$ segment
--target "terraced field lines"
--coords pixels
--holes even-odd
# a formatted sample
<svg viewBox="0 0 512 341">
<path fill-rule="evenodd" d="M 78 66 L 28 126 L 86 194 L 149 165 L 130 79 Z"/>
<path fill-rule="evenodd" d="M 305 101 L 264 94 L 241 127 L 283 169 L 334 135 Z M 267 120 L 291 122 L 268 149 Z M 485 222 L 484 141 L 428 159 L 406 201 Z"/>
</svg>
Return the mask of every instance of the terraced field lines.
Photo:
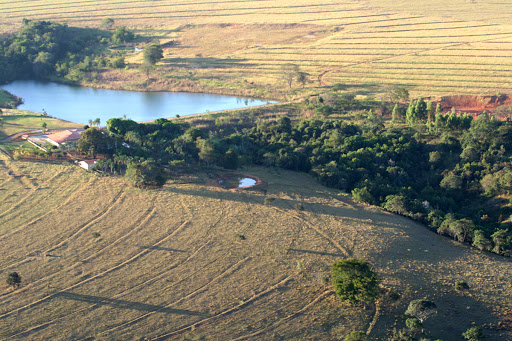
<svg viewBox="0 0 512 341">
<path fill-rule="evenodd" d="M 160 336 L 154 339 L 157 341 L 162 341 L 174 336 L 181 334 L 191 329 L 192 328 L 196 328 L 206 324 L 211 323 L 219 318 L 224 317 L 240 310 L 251 304 L 257 300 L 268 295 L 280 287 L 284 286 L 293 279 L 290 276 L 283 279 L 277 283 L 271 286 L 265 290 L 255 295 L 249 299 L 242 303 L 232 308 L 226 310 L 220 313 L 213 316 L 194 323 L 190 325 L 184 326 L 177 330 Z"/>
<path fill-rule="evenodd" d="M 127 295 L 154 282 L 169 275 L 172 270 L 179 266 L 185 265 L 189 261 L 195 257 L 199 252 L 209 244 L 209 241 L 198 248 L 188 257 L 184 261 L 178 262 L 171 266 L 165 271 L 154 277 L 126 290 L 119 293 L 109 298 L 112 299 L 117 299 Z M 20 337 L 29 335 L 29 334 L 47 327 L 58 322 L 76 315 L 91 311 L 102 305 L 99 304 L 93 304 L 93 305 L 77 310 L 73 312 L 46 322 L 24 331 L 17 334 L 13 335 L 13 337 Z M 107 331 L 101 332 L 99 335 L 107 333 L 119 328 L 121 325 Z M 210 263 L 214 263 L 217 259 L 213 259 Z M 190 274 L 191 277 L 195 274 Z M 175 283 L 176 286 L 180 283 Z M 129 323 L 125 323 L 126 326 Z M 83 340 L 90 339 L 87 338 Z"/>
<path fill-rule="evenodd" d="M 282 324 L 287 322 L 303 313 L 308 309 L 325 298 L 334 292 L 331 290 L 326 290 L 312 301 L 306 304 L 304 307 L 290 315 L 285 318 L 281 319 L 273 324 L 265 328 L 261 329 L 257 331 L 231 340 L 232 341 L 240 341 L 250 339 L 272 330 Z"/>
</svg>

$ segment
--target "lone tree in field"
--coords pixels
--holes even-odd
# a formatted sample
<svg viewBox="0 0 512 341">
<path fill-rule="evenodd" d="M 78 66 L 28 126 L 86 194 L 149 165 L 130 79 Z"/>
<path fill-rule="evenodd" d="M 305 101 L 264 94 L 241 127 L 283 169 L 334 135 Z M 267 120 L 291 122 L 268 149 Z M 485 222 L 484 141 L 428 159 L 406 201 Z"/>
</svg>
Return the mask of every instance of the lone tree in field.
<svg viewBox="0 0 512 341">
<path fill-rule="evenodd" d="M 426 319 L 436 314 L 437 312 L 437 307 L 435 303 L 427 300 L 418 299 L 410 302 L 408 308 L 404 314 L 418 318 L 422 324 Z"/>
<path fill-rule="evenodd" d="M 21 276 L 16 272 L 13 272 L 9 273 L 6 281 L 8 285 L 13 287 L 15 289 L 19 288 L 21 285 Z"/>
<path fill-rule="evenodd" d="M 148 82 L 150 74 L 153 69 L 155 64 L 163 58 L 163 49 L 157 44 L 153 43 L 146 46 L 143 51 L 143 62 L 139 68 L 146 74 Z"/>
<path fill-rule="evenodd" d="M 300 70 L 299 66 L 295 64 L 288 63 L 281 66 L 281 75 L 282 79 L 286 81 L 290 88 L 292 87 L 292 82 L 293 84 L 294 79 L 296 79 L 299 74 Z"/>
<path fill-rule="evenodd" d="M 157 44 L 153 43 L 152 44 L 145 46 L 143 52 L 143 57 L 144 63 L 148 63 L 149 64 L 154 65 L 163 58 L 163 52 L 162 48 Z"/>
<path fill-rule="evenodd" d="M 379 280 L 377 275 L 370 267 L 367 261 L 360 259 L 352 258 L 333 263 L 332 268 L 332 282 L 336 292 L 336 294 L 341 301 L 348 301 L 352 304 L 363 303 L 369 303 L 375 301 L 379 294 Z"/>
</svg>

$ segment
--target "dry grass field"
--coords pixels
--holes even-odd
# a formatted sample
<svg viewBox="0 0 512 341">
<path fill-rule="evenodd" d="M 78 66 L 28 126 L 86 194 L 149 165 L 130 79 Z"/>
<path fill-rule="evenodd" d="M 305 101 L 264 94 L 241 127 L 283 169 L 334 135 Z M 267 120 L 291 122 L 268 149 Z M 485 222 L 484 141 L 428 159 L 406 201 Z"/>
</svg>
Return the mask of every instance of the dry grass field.
<svg viewBox="0 0 512 341">
<path fill-rule="evenodd" d="M 257 168 L 243 169 L 245 173 L 256 175 L 266 182 L 267 196 L 260 190 L 222 190 L 205 173 L 165 185 L 163 189 L 143 191 L 126 186 L 122 179 L 98 177 L 71 165 L 34 162 L 12 161 L 0 154 L 0 239 L 3 252 L 0 261 L 0 277 L 4 278 L 9 271 L 17 271 L 23 278 L 23 286 L 14 292 L 4 284 L 0 285 L 0 339 L 13 340 L 292 340 L 336 340 L 355 329 L 369 330 L 372 337 L 383 337 L 396 320 L 402 326 L 407 303 L 412 299 L 426 297 L 438 303 L 439 314 L 424 324 L 435 339 L 456 340 L 471 322 L 486 326 L 485 332 L 489 340 L 511 339 L 512 333 L 501 328 L 511 323 L 512 265 L 511 260 L 479 252 L 451 242 L 404 218 L 353 203 L 340 193 L 321 187 L 310 177 L 297 173 Z M 382 300 L 377 311 L 373 308 L 352 308 L 337 301 L 331 289 L 324 281 L 332 262 L 347 257 L 362 257 L 369 260 L 382 278 L 384 287 L 402 294 L 398 301 Z M 463 294 L 452 287 L 456 279 L 466 279 L 471 289 Z M 264 205 L 265 196 L 275 198 L 271 205 Z M 303 204 L 304 211 L 294 209 L 297 203 Z"/>
<path fill-rule="evenodd" d="M 0 5 L 0 31 L 11 31 L 20 26 L 22 18 L 54 20 L 80 26 L 99 27 L 102 20 L 109 17 L 114 18 L 117 25 L 126 25 L 135 29 L 141 35 L 159 38 L 162 43 L 175 40 L 178 46 L 165 48 L 165 58 L 160 67 L 159 77 L 149 89 L 166 89 L 196 91 L 219 91 L 241 93 L 243 88 L 249 94 L 271 97 L 273 91 L 287 89 L 280 70 L 283 64 L 294 63 L 310 74 L 309 89 L 340 83 L 362 87 L 366 91 L 381 92 L 383 87 L 397 85 L 408 87 L 413 95 L 482 94 L 509 93 L 512 88 L 510 80 L 512 73 L 512 32 L 510 4 L 505 1 L 496 3 L 488 0 L 410 1 L 368 0 L 364 1 L 348 0 L 342 2 L 331 0 L 316 1 L 310 0 L 251 1 L 125 0 L 101 1 L 97 0 L 75 1 L 51 0 L 17 1 L 1 0 Z M 133 72 L 115 72 L 101 76 L 99 80 L 113 87 L 137 88 L 143 77 Z M 137 64 L 141 58 L 140 53 L 131 52 L 127 59 Z M 301 86 L 294 84 L 299 92 Z"/>
</svg>

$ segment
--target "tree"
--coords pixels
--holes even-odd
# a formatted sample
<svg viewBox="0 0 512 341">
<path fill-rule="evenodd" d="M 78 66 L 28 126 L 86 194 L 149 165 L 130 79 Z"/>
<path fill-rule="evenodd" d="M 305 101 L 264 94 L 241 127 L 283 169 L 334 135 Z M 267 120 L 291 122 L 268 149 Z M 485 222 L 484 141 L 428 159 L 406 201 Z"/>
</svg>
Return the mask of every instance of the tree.
<svg viewBox="0 0 512 341">
<path fill-rule="evenodd" d="M 482 329 L 479 327 L 475 326 L 468 329 L 463 333 L 462 334 L 463 337 L 469 341 L 480 341 L 484 339 L 484 335 Z"/>
<path fill-rule="evenodd" d="M 403 122 L 403 112 L 398 103 L 396 103 L 393 109 L 392 114 L 392 122 L 394 123 Z"/>
<path fill-rule="evenodd" d="M 426 104 L 427 118 L 428 122 L 434 122 L 434 110 L 432 101 L 428 100 Z"/>
<path fill-rule="evenodd" d="M 154 69 L 154 65 L 146 62 L 143 62 L 139 67 L 142 72 L 146 74 L 147 80 L 148 82 L 152 70 Z"/>
<path fill-rule="evenodd" d="M 406 112 L 406 121 L 409 126 L 413 126 L 418 120 L 418 119 L 415 114 L 415 105 L 413 100 L 411 99 L 410 103 Z"/>
<path fill-rule="evenodd" d="M 125 179 L 131 184 L 135 187 L 139 188 L 154 187 L 161 187 L 165 184 L 166 180 L 164 176 L 161 168 L 152 160 L 148 160 L 141 163 L 129 163 L 125 175 Z"/>
<path fill-rule="evenodd" d="M 426 300 L 421 299 L 417 299 L 410 302 L 409 306 L 405 313 L 406 314 L 418 318 L 422 324 L 427 318 L 429 318 L 437 313 L 437 307 L 434 302 Z"/>
<path fill-rule="evenodd" d="M 234 150 L 230 148 L 225 154 L 224 157 L 223 163 L 223 167 L 227 169 L 231 169 L 236 170 L 239 166 L 239 158 L 238 153 Z"/>
<path fill-rule="evenodd" d="M 449 228 L 451 236 L 458 241 L 462 243 L 466 242 L 466 241 L 472 237 L 474 229 L 474 225 L 473 221 L 464 218 L 456 221 L 450 224 Z"/>
<path fill-rule="evenodd" d="M 370 267 L 369 263 L 367 261 L 360 259 L 352 258 L 343 260 L 333 263 L 332 268 L 332 282 L 336 292 L 336 294 L 341 301 L 348 301 L 352 304 L 361 303 L 367 303 L 375 301 L 379 294 L 379 280 L 377 275 Z"/>
<path fill-rule="evenodd" d="M 102 20 L 100 27 L 101 29 L 110 30 L 113 28 L 114 24 L 114 19 L 110 18 L 106 18 Z"/>
<path fill-rule="evenodd" d="M 390 102 L 408 101 L 409 99 L 409 93 L 407 89 L 403 87 L 395 86 L 391 87 L 388 87 L 386 90 Z"/>
<path fill-rule="evenodd" d="M 484 233 L 480 230 L 476 230 L 474 233 L 474 236 L 472 245 L 482 251 L 490 251 L 492 247 L 492 245 L 491 241 L 487 238 L 486 238 Z"/>
<path fill-rule="evenodd" d="M 15 289 L 19 288 L 21 286 L 21 282 L 22 280 L 20 275 L 16 272 L 10 272 L 7 277 L 6 283 L 10 286 L 11 286 Z"/>
<path fill-rule="evenodd" d="M 198 139 L 198 145 L 199 151 L 198 155 L 200 159 L 204 161 L 206 164 L 208 168 L 212 162 L 213 163 L 218 156 L 218 155 L 215 150 L 213 143 L 208 140 L 200 139 Z"/>
<path fill-rule="evenodd" d="M 508 236 L 508 230 L 505 230 L 501 229 L 492 234 L 491 236 L 494 246 L 493 252 L 500 254 L 510 245 L 510 239 Z"/>
<path fill-rule="evenodd" d="M 281 73 L 282 79 L 284 79 L 291 89 L 293 81 L 295 79 L 300 71 L 299 65 L 288 63 L 281 66 Z"/>
<path fill-rule="evenodd" d="M 366 333 L 362 331 L 352 331 L 351 333 L 347 335 L 344 339 L 344 341 L 367 341 L 368 339 L 368 337 Z"/>
<path fill-rule="evenodd" d="M 421 96 L 420 96 L 416 102 L 414 109 L 414 113 L 417 120 L 425 120 L 427 117 L 427 105 Z"/>
<path fill-rule="evenodd" d="M 304 89 L 305 83 L 306 85 L 309 81 L 309 78 L 308 78 L 310 74 L 306 72 L 300 71 L 298 71 L 297 74 L 296 78 L 297 82 L 301 83 Z"/>
<path fill-rule="evenodd" d="M 41 125 L 42 129 L 45 130 L 46 130 L 47 126 L 47 123 L 45 122 L 44 121 Z"/>
<path fill-rule="evenodd" d="M 154 65 L 163 58 L 163 50 L 159 45 L 155 44 L 152 44 L 145 46 L 143 52 L 143 62 L 151 65 Z"/>
<path fill-rule="evenodd" d="M 115 43 L 121 43 L 121 42 L 125 43 L 134 39 L 135 36 L 133 32 L 127 29 L 126 26 L 118 26 L 114 34 L 112 36 L 112 41 Z"/>
<path fill-rule="evenodd" d="M 94 157 L 98 153 L 109 153 L 111 146 L 111 138 L 106 134 L 96 128 L 92 127 L 82 132 L 80 139 L 77 142 L 77 146 L 76 148 L 79 153 L 90 155 Z"/>
</svg>

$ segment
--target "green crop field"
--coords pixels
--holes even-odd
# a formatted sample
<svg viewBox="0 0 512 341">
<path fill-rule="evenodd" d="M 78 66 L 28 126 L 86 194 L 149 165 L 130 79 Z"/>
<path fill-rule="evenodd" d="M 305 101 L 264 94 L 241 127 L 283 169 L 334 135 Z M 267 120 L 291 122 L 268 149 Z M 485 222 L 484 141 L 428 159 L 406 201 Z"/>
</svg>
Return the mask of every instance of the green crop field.
<svg viewBox="0 0 512 341">
<path fill-rule="evenodd" d="M 260 190 L 223 190 L 204 174 L 166 185 L 160 190 L 141 191 L 127 186 L 121 179 L 97 177 L 73 165 L 12 161 L 0 154 L 0 237 L 3 253 L 0 259 L 0 275 L 16 270 L 23 277 L 23 287 L 14 291 L 2 284 L 0 294 L 0 338 L 12 340 L 176 340 L 312 339 L 323 340 L 338 339 L 354 329 L 370 330 L 370 336 L 383 337 L 396 319 L 403 324 L 403 314 L 409 301 L 416 298 L 430 298 L 438 304 L 439 314 L 424 323 L 436 338 L 455 339 L 474 322 L 485 327 L 488 340 L 504 340 L 512 335 L 498 327 L 510 322 L 512 269 L 510 260 L 476 251 L 439 236 L 408 220 L 373 208 L 359 206 L 337 192 L 321 187 L 310 177 L 296 173 L 256 168 L 243 170 L 266 181 L 266 195 Z M 378 309 L 353 308 L 337 301 L 329 284 L 324 282 L 333 261 L 353 256 L 366 258 L 374 265 L 386 289 L 401 293 L 398 302 L 382 298 Z M 465 279 L 471 288 L 467 293 L 457 292 L 452 285 L 458 279 Z M 264 203 L 265 196 L 275 198 L 270 205 Z M 295 210 L 298 203 L 303 205 L 304 211 Z"/>
<path fill-rule="evenodd" d="M 140 35 L 159 38 L 162 43 L 172 40 L 178 42 L 178 46 L 165 48 L 165 60 L 160 63 L 159 81 L 152 85 L 152 89 L 169 89 L 194 91 L 209 91 L 222 88 L 226 93 L 257 85 L 270 88 L 287 88 L 281 76 L 281 65 L 294 62 L 311 75 L 307 87 L 312 88 L 341 83 L 376 89 L 394 85 L 407 86 L 413 95 L 482 94 L 508 93 L 512 88 L 510 77 L 512 73 L 512 27 L 509 23 L 512 15 L 506 2 L 455 0 L 447 4 L 443 1 L 400 1 L 378 0 L 340 2 L 331 0 L 317 1 L 307 0 L 255 1 L 136 1 L 90 1 L 37 0 L 33 1 L 0 1 L 0 30 L 11 31 L 20 26 L 22 18 L 52 20 L 80 26 L 99 27 L 103 19 L 113 17 L 117 25 L 126 25 L 137 30 Z M 130 71 L 120 74 L 113 72 L 99 79 L 113 87 L 135 88 L 140 82 Z M 142 59 L 140 53 L 132 52 L 128 60 L 136 64 Z M 252 93 L 270 97 L 272 95 L 261 91 Z"/>
</svg>

